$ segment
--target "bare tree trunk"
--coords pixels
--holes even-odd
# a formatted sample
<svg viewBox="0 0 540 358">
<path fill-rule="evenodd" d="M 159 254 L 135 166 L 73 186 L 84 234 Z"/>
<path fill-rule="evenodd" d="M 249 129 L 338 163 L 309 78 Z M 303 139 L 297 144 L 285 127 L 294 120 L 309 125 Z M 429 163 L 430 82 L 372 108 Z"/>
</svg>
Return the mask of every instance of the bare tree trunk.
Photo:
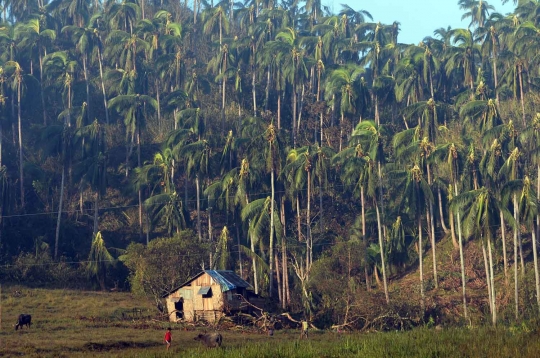
<svg viewBox="0 0 540 358">
<path fill-rule="evenodd" d="M 163 129 L 161 116 L 160 105 L 160 95 L 159 82 L 156 78 L 155 87 L 156 87 L 156 91 L 157 111 L 157 115 L 158 127 L 161 135 L 162 133 L 163 135 Z M 165 130 L 169 130 L 168 128 Z"/>
<path fill-rule="evenodd" d="M 442 198 L 441 191 L 440 187 L 437 189 L 438 193 L 438 202 L 440 219 L 442 228 L 445 233 L 448 233 L 449 231 L 445 223 L 443 212 Z M 454 237 L 454 243 L 455 241 L 455 235 Z"/>
<path fill-rule="evenodd" d="M 277 125 L 278 129 L 281 129 L 281 97 L 280 93 L 278 93 L 277 104 Z"/>
<path fill-rule="evenodd" d="M 514 217 L 515 222 L 514 237 L 514 284 L 515 306 L 515 317 L 516 321 L 519 320 L 519 305 L 518 282 L 518 275 L 517 271 L 518 263 L 518 230 L 519 224 L 518 207 L 516 194 L 513 195 Z"/>
<path fill-rule="evenodd" d="M 278 298 L 279 302 L 283 304 L 284 300 L 283 297 L 283 293 L 281 289 L 280 290 L 282 282 L 280 275 L 279 262 L 279 258 L 277 253 L 276 251 L 275 258 L 275 268 L 277 281 L 278 289 Z"/>
<path fill-rule="evenodd" d="M 40 76 L 40 83 L 41 101 L 42 105 L 43 121 L 43 125 L 46 126 L 47 124 L 46 111 L 44 95 L 43 82 L 43 66 L 42 61 L 41 50 L 37 50 L 39 51 L 39 56 Z"/>
<path fill-rule="evenodd" d="M 86 95 L 87 107 L 88 107 L 87 111 L 88 123 L 91 116 L 91 112 L 90 95 L 89 80 L 87 64 L 87 58 L 86 54 L 83 54 L 82 57 L 84 78 L 86 86 Z M 85 121 L 83 117 L 83 119 L 83 124 Z"/>
<path fill-rule="evenodd" d="M 252 257 L 252 261 L 254 280 L 254 286 L 255 294 L 257 294 L 259 293 L 258 286 L 258 280 L 257 267 L 256 260 L 255 256 Z M 253 254 L 254 255 L 255 255 L 254 238 L 252 233 L 250 233 L 250 247 Z"/>
<path fill-rule="evenodd" d="M 283 227 L 282 240 L 282 271 L 283 275 L 282 286 L 282 308 L 285 309 L 288 305 L 289 300 L 288 299 L 288 280 L 287 276 L 288 276 L 287 264 L 288 258 L 287 260 L 286 239 L 286 229 L 285 206 L 285 196 L 281 196 L 281 210 L 280 210 L 282 229 Z"/>
<path fill-rule="evenodd" d="M 274 200 L 275 196 L 274 179 L 274 170 L 272 167 L 271 174 L 271 200 L 270 211 L 271 209 L 270 216 L 270 226 L 269 251 L 270 255 L 269 270 L 269 297 L 272 297 L 273 291 L 273 274 L 274 242 Z"/>
<path fill-rule="evenodd" d="M 257 111 L 256 92 L 256 74 L 254 66 L 252 66 L 252 91 L 253 109 L 254 117 L 258 116 L 257 115 Z"/>
<path fill-rule="evenodd" d="M 492 323 L 494 327 L 496 325 L 497 315 L 496 297 L 495 290 L 494 275 L 493 268 L 492 247 L 491 243 L 491 239 L 488 239 L 489 260 L 490 270 L 491 292 L 492 305 L 493 309 L 492 314 Z"/>
<path fill-rule="evenodd" d="M 382 269 L 383 277 L 384 290 L 385 292 L 386 303 L 389 303 L 389 297 L 387 285 L 386 271 L 385 267 L 384 250 L 382 232 L 382 224 L 378 205 L 376 200 L 375 199 L 375 204 L 377 219 L 378 233 L 379 245 L 381 260 Z M 422 295 L 423 293 L 423 287 L 422 289 Z"/>
<path fill-rule="evenodd" d="M 539 311 L 540 313 L 540 279 L 538 265 L 537 248 L 537 244 L 536 240 L 537 240 L 535 227 L 534 226 L 534 222 L 533 220 L 531 231 L 532 236 L 533 254 L 534 261 L 535 281 L 536 293 L 537 303 Z"/>
<path fill-rule="evenodd" d="M 197 173 L 196 178 L 196 195 L 197 201 L 196 206 L 197 204 L 197 226 L 198 238 L 199 242 L 202 242 L 201 220 L 200 213 L 200 188 L 199 177 Z"/>
<path fill-rule="evenodd" d="M 97 191 L 95 195 L 94 214 L 93 233 L 94 238 L 98 231 L 98 224 L 99 202 L 99 194 Z"/>
<path fill-rule="evenodd" d="M 456 210 L 456 214 L 458 231 L 459 244 L 460 258 L 461 277 L 462 285 L 462 294 L 464 314 L 464 318 L 468 317 L 467 305 L 466 296 L 466 290 L 465 269 L 464 265 L 463 244 L 462 236 L 461 223 L 460 214 L 458 210 Z M 454 191 L 456 197 L 458 194 L 457 185 L 454 181 Z"/>
<path fill-rule="evenodd" d="M 519 69 L 518 73 L 520 86 L 520 96 L 522 111 L 522 119 L 524 127 L 526 127 L 527 126 L 526 121 L 526 117 L 524 100 L 523 81 L 522 76 L 523 66 L 521 65 L 519 65 Z"/>
<path fill-rule="evenodd" d="M 501 211 L 500 209 L 500 217 L 501 233 L 501 237 L 503 253 L 504 272 L 505 280 L 505 285 L 508 285 L 508 279 L 507 268 L 508 264 L 507 257 L 506 245 L 505 226 L 502 209 Z"/>
<path fill-rule="evenodd" d="M 61 217 L 63 208 L 64 189 L 65 179 L 65 165 L 63 162 L 62 166 L 61 185 L 59 203 L 58 209 L 57 222 L 55 234 L 55 243 L 54 260 L 56 261 L 58 257 L 59 236 L 60 234 Z"/>
<path fill-rule="evenodd" d="M 21 201 L 21 210 L 25 211 L 24 210 L 25 197 L 24 188 L 24 184 L 23 179 L 24 181 L 23 170 L 23 156 L 22 133 L 22 127 L 21 104 L 21 79 L 19 79 L 17 83 L 17 99 L 18 109 L 17 107 L 18 115 L 18 132 L 19 166 L 19 174 Z"/>
<path fill-rule="evenodd" d="M 364 249 L 367 250 L 366 235 L 366 228 L 365 207 L 364 187 L 363 184 L 360 188 L 361 207 L 362 225 L 362 240 L 364 245 Z M 369 278 L 368 268 L 368 264 L 364 265 L 364 270 L 366 286 L 367 291 L 371 291 L 371 286 Z M 367 256 L 365 252 L 363 256 Z"/>
<path fill-rule="evenodd" d="M 297 224 L 298 240 L 301 241 L 302 241 L 301 224 L 300 206 L 299 197 L 297 193 L 296 198 L 296 204 Z"/>
<path fill-rule="evenodd" d="M 488 266 L 488 261 L 486 251 L 485 244 L 482 240 L 481 246 L 482 244 L 482 249 L 484 261 L 486 280 L 487 288 L 488 292 L 488 296 L 490 311 L 491 314 L 493 314 L 493 307 L 492 292 L 491 287 L 490 272 Z"/>
<path fill-rule="evenodd" d="M 422 233 L 421 216 L 419 216 L 418 219 L 418 239 L 419 237 L 418 245 L 419 263 L 420 283 L 421 301 L 421 305 L 422 311 L 425 311 L 425 295 L 424 290 L 423 269 L 423 252 Z"/>
<path fill-rule="evenodd" d="M 453 212 L 450 211 L 449 213 L 450 227 L 451 235 L 453 246 L 456 249 L 460 247 L 456 238 L 454 220 L 454 216 Z"/>
<path fill-rule="evenodd" d="M 268 66 L 267 69 L 267 81 L 265 91 L 265 111 L 268 111 L 269 109 L 269 101 L 270 83 L 271 83 L 270 76 L 270 66 Z M 280 129 L 279 125 L 278 124 L 278 129 Z M 279 92 L 278 94 L 278 99 L 279 97 Z M 279 108 L 279 103 L 278 106 Z"/>
<path fill-rule="evenodd" d="M 101 83 L 103 99 L 104 101 L 104 105 L 106 120 L 106 124 L 109 124 L 109 115 L 107 99 L 106 91 L 104 83 L 103 71 L 102 58 L 102 52 L 101 54 L 100 46 L 97 46 L 98 50 L 98 58 L 100 74 Z"/>
<path fill-rule="evenodd" d="M 307 252 L 307 260 L 308 266 L 312 266 L 313 254 L 313 249 L 311 233 L 310 225 L 311 223 L 311 212 L 310 214 L 311 208 L 311 173 L 308 169 L 307 176 L 307 190 L 306 225 L 306 241 L 308 249 Z"/>
</svg>

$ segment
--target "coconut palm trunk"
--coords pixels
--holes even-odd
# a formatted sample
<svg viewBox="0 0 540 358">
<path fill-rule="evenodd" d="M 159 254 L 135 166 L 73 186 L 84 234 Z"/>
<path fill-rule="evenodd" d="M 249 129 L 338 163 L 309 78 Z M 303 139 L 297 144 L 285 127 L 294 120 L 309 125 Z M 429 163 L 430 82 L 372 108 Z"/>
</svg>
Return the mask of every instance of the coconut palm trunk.
<svg viewBox="0 0 540 358">
<path fill-rule="evenodd" d="M 491 301 L 492 309 L 492 323 L 494 327 L 496 325 L 497 315 L 496 296 L 495 292 L 494 273 L 493 265 L 492 250 L 491 238 L 488 238 L 488 249 L 489 261 L 490 275 L 491 291 L 491 295 L 492 303 Z"/>
<path fill-rule="evenodd" d="M 485 274 L 486 278 L 486 282 L 488 293 L 488 299 L 491 315 L 493 312 L 493 307 L 492 292 L 491 287 L 490 272 L 489 267 L 486 250 L 484 241 L 481 242 L 481 243 L 484 262 Z"/>
<path fill-rule="evenodd" d="M 18 138 L 19 170 L 20 192 L 20 197 L 21 209 L 24 210 L 25 197 L 24 192 L 24 186 L 23 163 L 23 156 L 22 133 L 22 127 L 21 104 L 21 83 L 22 79 L 19 77 L 17 81 L 17 103 L 18 109 L 17 107 L 18 123 Z"/>
<path fill-rule="evenodd" d="M 523 81 L 522 75 L 523 69 L 523 65 L 519 65 L 518 73 L 520 88 L 520 99 L 522 111 L 522 118 L 523 124 L 525 128 L 527 127 L 526 118 L 525 105 L 524 100 Z"/>
<path fill-rule="evenodd" d="M 425 311 L 425 295 L 424 291 L 423 268 L 423 243 L 422 230 L 421 215 L 418 215 L 417 223 L 418 231 L 418 244 L 419 264 L 420 282 L 421 304 L 422 311 Z"/>
<path fill-rule="evenodd" d="M 103 66 L 102 62 L 103 62 L 100 46 L 97 46 L 98 50 L 98 59 L 100 75 L 101 85 L 104 104 L 105 115 L 106 119 L 106 124 L 109 124 L 109 115 L 107 99 L 106 91 L 104 83 L 103 70 Z"/>
<path fill-rule="evenodd" d="M 375 202 L 375 206 L 377 219 L 378 235 L 380 253 L 383 277 L 383 282 L 385 294 L 386 303 L 388 304 L 389 302 L 389 297 L 387 285 L 386 272 L 385 266 L 384 249 L 383 243 L 382 226 L 381 218 L 379 209 L 376 199 Z M 422 294 L 423 292 L 423 287 L 422 289 Z"/>
<path fill-rule="evenodd" d="M 518 230 L 519 224 L 518 209 L 517 198 L 516 194 L 513 195 L 514 217 L 515 222 L 514 237 L 514 283 L 515 313 L 515 317 L 516 321 L 519 320 L 519 304 L 518 281 Z"/>
<path fill-rule="evenodd" d="M 360 188 L 361 207 L 362 225 L 362 240 L 365 248 L 367 249 L 366 236 L 366 228 L 365 207 L 364 187 L 363 184 Z M 371 285 L 370 283 L 368 269 L 368 265 L 364 265 L 364 271 L 366 286 L 367 291 L 371 291 Z"/>
<path fill-rule="evenodd" d="M 39 56 L 40 76 L 40 94 L 42 106 L 43 118 L 43 125 L 46 126 L 47 124 L 46 111 L 44 95 L 43 82 L 43 59 L 41 54 L 41 50 L 37 50 L 39 51 Z"/>
<path fill-rule="evenodd" d="M 196 197 L 197 217 L 197 228 L 198 238 L 199 242 L 202 242 L 201 220 L 200 213 L 200 186 L 199 177 L 197 173 L 195 180 L 196 184 Z"/>
<path fill-rule="evenodd" d="M 90 91 L 89 80 L 87 64 L 87 58 L 86 54 L 82 55 L 83 72 L 86 88 L 86 100 L 88 108 L 87 114 L 88 118 L 87 117 L 89 123 L 92 114 L 91 112 Z M 84 118 L 83 121 L 84 123 Z"/>
<path fill-rule="evenodd" d="M 269 297 L 272 297 L 273 291 L 273 277 L 274 243 L 274 204 L 275 192 L 274 173 L 274 169 L 272 166 L 271 173 L 271 188 L 270 223 L 270 227 L 269 250 L 269 254 L 270 252 L 269 259 Z"/>
<path fill-rule="evenodd" d="M 65 180 L 65 166 L 63 163 L 62 168 L 61 182 L 60 195 L 58 208 L 57 221 L 55 233 L 55 243 L 54 260 L 57 260 L 58 256 L 58 252 L 59 240 L 61 222 L 61 218 L 63 207 Z"/>
<path fill-rule="evenodd" d="M 505 226 L 503 214 L 502 210 L 500 210 L 500 217 L 501 233 L 501 237 L 503 253 L 504 277 L 505 275 L 505 285 L 508 285 L 508 278 L 507 269 L 508 263 L 507 258 L 506 243 Z"/>
<path fill-rule="evenodd" d="M 537 244 L 536 239 L 537 241 L 536 231 L 534 227 L 534 222 L 532 225 L 531 232 L 532 236 L 533 254 L 534 263 L 535 279 L 536 293 L 537 303 L 539 311 L 540 313 L 540 279 L 538 265 Z"/>
<path fill-rule="evenodd" d="M 438 189 L 437 187 L 438 202 L 439 212 L 441 225 L 443 229 L 444 232 L 448 234 L 449 230 L 446 225 L 444 218 L 443 210 L 442 197 L 440 186 Z M 453 238 L 453 242 L 455 245 L 455 234 Z M 456 247 L 456 245 L 453 246 Z"/>
</svg>

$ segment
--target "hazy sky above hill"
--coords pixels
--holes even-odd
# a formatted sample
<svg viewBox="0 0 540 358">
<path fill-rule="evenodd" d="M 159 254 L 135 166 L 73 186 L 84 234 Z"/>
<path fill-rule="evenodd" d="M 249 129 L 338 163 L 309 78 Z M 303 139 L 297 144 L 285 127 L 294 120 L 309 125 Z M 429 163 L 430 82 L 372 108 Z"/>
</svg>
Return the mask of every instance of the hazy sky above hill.
<svg viewBox="0 0 540 358">
<path fill-rule="evenodd" d="M 323 3 L 330 7 L 333 13 L 339 13 L 342 3 L 346 3 L 355 10 L 366 10 L 372 15 L 375 22 L 380 22 L 386 24 L 390 24 L 397 20 L 401 25 L 401 31 L 398 38 L 399 42 L 404 43 L 411 43 L 418 44 L 425 36 L 433 36 L 433 31 L 438 28 L 450 26 L 453 28 L 467 28 L 470 22 L 470 19 L 460 20 L 465 11 L 459 9 L 458 0 L 347 0 L 322 1 Z M 514 11 L 514 6 L 511 0 L 503 6 L 501 0 L 492 0 L 487 2 L 494 6 L 496 11 L 503 14 L 503 15 Z"/>
</svg>

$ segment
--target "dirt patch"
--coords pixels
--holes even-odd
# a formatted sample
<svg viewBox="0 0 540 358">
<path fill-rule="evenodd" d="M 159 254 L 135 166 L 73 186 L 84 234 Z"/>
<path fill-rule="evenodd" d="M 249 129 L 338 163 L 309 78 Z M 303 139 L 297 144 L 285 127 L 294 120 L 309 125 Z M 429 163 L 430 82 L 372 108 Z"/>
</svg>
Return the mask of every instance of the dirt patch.
<svg viewBox="0 0 540 358">
<path fill-rule="evenodd" d="M 160 343 L 153 341 L 140 342 L 126 341 L 108 341 L 103 343 L 89 342 L 83 345 L 81 351 L 104 351 L 119 350 L 129 348 L 144 348 L 153 347 L 161 345 Z"/>
</svg>

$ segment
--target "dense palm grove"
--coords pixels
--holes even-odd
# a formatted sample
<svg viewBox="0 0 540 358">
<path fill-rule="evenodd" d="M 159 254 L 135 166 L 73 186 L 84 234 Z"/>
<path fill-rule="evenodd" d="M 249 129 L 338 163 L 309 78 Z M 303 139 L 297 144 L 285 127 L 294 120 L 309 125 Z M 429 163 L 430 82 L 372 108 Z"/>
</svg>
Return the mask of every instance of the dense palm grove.
<svg viewBox="0 0 540 358">
<path fill-rule="evenodd" d="M 3 1 L 0 28 L 0 138 L 1 220 L 0 257 L 6 268 L 42 265 L 85 263 L 102 287 L 125 274 L 119 269 L 106 277 L 103 273 L 119 252 L 143 256 L 164 246 L 173 259 L 190 257 L 189 270 L 149 290 L 157 296 L 200 267 L 236 270 L 252 283 L 256 291 L 275 300 L 284 309 L 304 309 L 312 314 L 324 312 L 332 322 L 359 324 L 358 301 L 371 294 L 383 305 L 397 299 L 391 284 L 394 278 L 418 267 L 417 288 L 411 300 L 424 311 L 427 297 L 437 295 L 445 278 L 458 277 L 462 318 L 469 316 L 467 250 L 478 249 L 472 265 L 481 269 L 482 308 L 495 324 L 502 300 L 518 320 L 530 302 L 540 309 L 540 289 L 537 260 L 540 121 L 538 87 L 540 83 L 540 1 L 518 1 L 514 13 L 502 16 L 486 1 L 460 0 L 458 4 L 471 25 L 466 29 L 440 28 L 417 45 L 399 43 L 400 23 L 384 24 L 374 21 L 367 10 L 356 11 L 344 4 L 336 15 L 317 2 L 195 2 L 95 1 Z M 458 254 L 455 272 L 437 272 L 437 266 L 451 259 L 435 251 L 446 239 Z M 137 281 L 137 260 L 123 256 L 133 284 Z M 160 257 L 163 271 L 175 271 L 171 257 Z M 525 280 L 526 272 L 534 272 L 535 280 Z"/>
</svg>

